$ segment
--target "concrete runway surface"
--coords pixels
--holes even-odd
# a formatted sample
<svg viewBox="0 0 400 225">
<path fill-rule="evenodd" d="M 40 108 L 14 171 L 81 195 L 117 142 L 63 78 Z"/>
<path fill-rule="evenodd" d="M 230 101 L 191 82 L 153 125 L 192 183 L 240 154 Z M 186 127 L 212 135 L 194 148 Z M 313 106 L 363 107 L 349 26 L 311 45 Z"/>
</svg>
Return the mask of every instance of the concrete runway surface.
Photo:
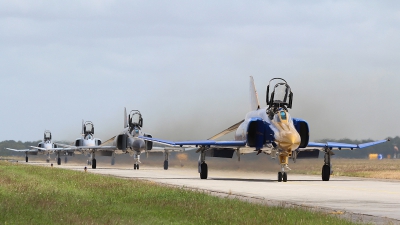
<svg viewBox="0 0 400 225">
<path fill-rule="evenodd" d="M 358 220 L 380 224 L 400 224 L 400 181 L 371 179 L 347 177 L 333 177 L 327 182 L 321 181 L 321 176 L 307 175 L 300 175 L 288 173 L 288 183 L 277 182 L 277 173 L 262 173 L 234 171 L 220 171 L 209 168 L 209 176 L 207 180 L 201 180 L 196 168 L 171 168 L 167 171 L 160 168 L 141 166 L 140 170 L 134 170 L 130 167 L 116 166 L 92 169 L 88 166 L 87 172 L 127 178 L 143 179 L 170 185 L 192 189 L 206 190 L 217 195 L 238 197 L 242 199 L 258 202 L 270 205 L 293 205 L 304 206 L 337 214 L 348 214 L 343 216 L 353 220 Z M 56 167 L 83 171 L 84 166 L 65 164 Z M 49 166 L 49 164 L 33 163 L 39 165 Z"/>
</svg>

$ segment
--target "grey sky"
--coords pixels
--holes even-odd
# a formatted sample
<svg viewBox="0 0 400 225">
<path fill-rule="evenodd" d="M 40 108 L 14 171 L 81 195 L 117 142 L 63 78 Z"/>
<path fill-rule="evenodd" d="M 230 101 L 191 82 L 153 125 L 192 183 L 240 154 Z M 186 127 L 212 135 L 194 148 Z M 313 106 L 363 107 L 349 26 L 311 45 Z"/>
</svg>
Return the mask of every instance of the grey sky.
<svg viewBox="0 0 400 225">
<path fill-rule="evenodd" d="M 123 125 L 123 108 L 140 110 L 144 118 L 144 130 L 157 137 L 178 140 L 207 138 L 244 118 L 250 106 L 248 89 L 249 75 L 254 76 L 261 103 L 265 105 L 265 87 L 272 77 L 282 77 L 288 81 L 294 93 L 294 105 L 290 115 L 308 120 L 311 130 L 311 139 L 330 138 L 379 139 L 400 134 L 399 126 L 400 66 L 400 4 L 396 1 L 362 1 L 211 1 L 22 1 L 0 1 L 0 105 L 0 140 L 11 139 L 26 141 L 41 139 L 44 129 L 50 129 L 57 140 L 73 140 L 79 136 L 81 119 L 94 121 L 96 135 L 104 140 L 119 132 Z"/>
</svg>

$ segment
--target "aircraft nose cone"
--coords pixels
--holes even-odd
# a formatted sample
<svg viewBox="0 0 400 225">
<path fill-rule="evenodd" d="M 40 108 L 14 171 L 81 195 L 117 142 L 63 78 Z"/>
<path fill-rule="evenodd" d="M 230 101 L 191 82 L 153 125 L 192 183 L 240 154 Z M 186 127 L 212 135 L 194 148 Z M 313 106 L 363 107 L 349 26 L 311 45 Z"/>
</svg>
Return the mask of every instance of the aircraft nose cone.
<svg viewBox="0 0 400 225">
<path fill-rule="evenodd" d="M 138 151 L 138 152 L 144 149 L 145 145 L 145 142 L 141 139 L 135 139 L 132 144 L 132 146 L 133 150 Z"/>
<path fill-rule="evenodd" d="M 280 143 L 279 141 L 279 145 L 283 150 L 288 151 L 292 151 L 298 148 L 300 144 L 301 139 L 298 133 L 290 132 L 286 132 L 288 133 L 283 134 Z"/>
</svg>

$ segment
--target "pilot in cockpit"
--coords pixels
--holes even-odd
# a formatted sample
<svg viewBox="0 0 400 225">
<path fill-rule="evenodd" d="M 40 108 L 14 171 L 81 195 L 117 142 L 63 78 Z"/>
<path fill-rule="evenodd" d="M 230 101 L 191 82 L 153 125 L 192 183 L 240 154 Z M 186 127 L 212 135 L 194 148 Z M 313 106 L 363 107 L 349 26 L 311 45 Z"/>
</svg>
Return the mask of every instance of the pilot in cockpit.
<svg viewBox="0 0 400 225">
<path fill-rule="evenodd" d="M 288 121 L 288 117 L 289 117 L 288 113 L 282 109 L 281 109 L 275 114 L 274 119 L 277 122 L 284 122 Z"/>
</svg>

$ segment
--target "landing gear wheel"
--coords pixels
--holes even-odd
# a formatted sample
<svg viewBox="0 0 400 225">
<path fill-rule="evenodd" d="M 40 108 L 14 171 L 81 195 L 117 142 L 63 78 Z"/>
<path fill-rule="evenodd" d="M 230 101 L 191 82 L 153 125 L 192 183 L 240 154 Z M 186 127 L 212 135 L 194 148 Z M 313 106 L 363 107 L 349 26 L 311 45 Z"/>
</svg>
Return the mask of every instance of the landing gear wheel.
<svg viewBox="0 0 400 225">
<path fill-rule="evenodd" d="M 166 159 L 164 162 L 164 170 L 168 170 L 168 162 Z"/>
<path fill-rule="evenodd" d="M 322 168 L 322 180 L 325 181 L 329 181 L 330 177 L 330 166 L 328 165 L 324 165 Z"/>
<path fill-rule="evenodd" d="M 278 172 L 278 182 L 282 182 L 283 176 L 282 172 Z"/>
<path fill-rule="evenodd" d="M 137 164 L 137 170 L 139 170 L 139 164 Z"/>
<path fill-rule="evenodd" d="M 28 162 L 28 157 L 26 155 L 26 162 Z"/>
<path fill-rule="evenodd" d="M 134 170 L 136 170 L 137 166 L 138 165 L 134 164 Z"/>
<path fill-rule="evenodd" d="M 112 158 L 111 161 L 111 165 L 114 165 L 115 163 L 115 158 Z"/>
<path fill-rule="evenodd" d="M 287 173 L 285 172 L 283 172 L 283 177 L 282 175 L 283 182 L 287 182 Z"/>
<path fill-rule="evenodd" d="M 68 158 L 66 157 L 65 156 L 64 163 L 67 163 L 68 162 Z"/>
<path fill-rule="evenodd" d="M 96 159 L 92 159 L 92 169 L 96 169 Z"/>
<path fill-rule="evenodd" d="M 59 156 L 57 159 L 57 165 L 61 165 L 61 158 Z"/>
<path fill-rule="evenodd" d="M 203 179 L 207 179 L 208 175 L 208 167 L 206 163 L 202 163 L 201 165 L 201 169 L 200 178 Z"/>
</svg>

